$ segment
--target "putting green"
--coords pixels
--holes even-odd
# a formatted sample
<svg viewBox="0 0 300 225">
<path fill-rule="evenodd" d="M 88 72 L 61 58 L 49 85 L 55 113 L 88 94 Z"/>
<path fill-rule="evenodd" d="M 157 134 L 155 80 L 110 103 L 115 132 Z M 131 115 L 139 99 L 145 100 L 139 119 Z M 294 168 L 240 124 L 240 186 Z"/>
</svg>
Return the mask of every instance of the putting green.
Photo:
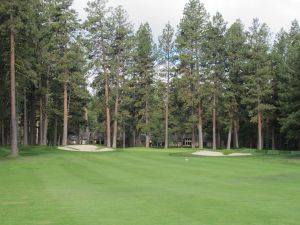
<svg viewBox="0 0 300 225">
<path fill-rule="evenodd" d="M 130 149 L 125 151 L 100 153 L 65 152 L 47 148 L 41 149 L 37 147 L 23 150 L 23 156 L 17 159 L 0 159 L 0 225 L 42 225 L 46 224 L 61 225 L 298 225 L 300 221 L 300 161 L 289 159 L 283 156 L 225 157 L 190 157 L 175 153 L 181 150 L 172 150 L 168 151 L 160 150 Z"/>
</svg>

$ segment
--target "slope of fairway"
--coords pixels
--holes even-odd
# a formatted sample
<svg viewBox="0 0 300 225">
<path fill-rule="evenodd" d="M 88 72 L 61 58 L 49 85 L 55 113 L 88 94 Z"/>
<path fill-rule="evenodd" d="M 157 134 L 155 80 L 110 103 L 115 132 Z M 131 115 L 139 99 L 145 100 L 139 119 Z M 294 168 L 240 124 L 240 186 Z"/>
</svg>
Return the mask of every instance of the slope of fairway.
<svg viewBox="0 0 300 225">
<path fill-rule="evenodd" d="M 31 154 L 27 149 L 27 156 L 23 156 L 18 159 L 0 159 L 0 225 L 43 225 L 47 224 L 64 225 L 296 225 L 300 224 L 300 161 L 287 159 L 283 157 L 271 157 L 263 156 L 234 158 L 182 157 L 174 152 L 129 150 L 116 152 L 96 153 L 67 152 L 54 150 L 34 150 L 40 154 Z"/>
</svg>

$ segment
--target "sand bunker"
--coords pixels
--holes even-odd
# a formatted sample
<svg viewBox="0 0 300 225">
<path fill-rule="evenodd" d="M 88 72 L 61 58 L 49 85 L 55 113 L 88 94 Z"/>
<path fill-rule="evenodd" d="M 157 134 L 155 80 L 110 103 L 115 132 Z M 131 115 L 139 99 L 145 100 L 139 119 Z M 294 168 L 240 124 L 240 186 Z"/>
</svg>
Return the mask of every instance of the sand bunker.
<svg viewBox="0 0 300 225">
<path fill-rule="evenodd" d="M 115 151 L 111 148 L 100 148 L 96 146 L 92 145 L 68 145 L 66 146 L 62 146 L 57 148 L 61 150 L 71 151 L 88 152 L 106 152 Z"/>
<path fill-rule="evenodd" d="M 249 153 L 233 153 L 226 155 L 225 154 L 221 152 L 209 151 L 198 151 L 191 154 L 194 154 L 192 155 L 202 156 L 219 157 L 228 157 L 245 156 L 249 156 L 253 154 Z"/>
</svg>

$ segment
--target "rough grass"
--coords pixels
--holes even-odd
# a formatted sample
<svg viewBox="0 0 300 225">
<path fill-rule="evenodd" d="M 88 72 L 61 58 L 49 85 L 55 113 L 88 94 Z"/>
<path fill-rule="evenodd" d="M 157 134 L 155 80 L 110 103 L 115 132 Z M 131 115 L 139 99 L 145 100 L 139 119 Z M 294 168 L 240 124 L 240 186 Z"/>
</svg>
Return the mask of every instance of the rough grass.
<svg viewBox="0 0 300 225">
<path fill-rule="evenodd" d="M 114 152 L 100 153 L 87 153 L 59 151 L 55 149 L 36 147 L 22 148 L 21 156 L 17 159 L 6 158 L 8 151 L 5 147 L 0 149 L 0 225 L 42 225 L 46 224 L 65 225 L 240 225 L 298 225 L 300 220 L 300 160 L 295 160 L 298 156 L 275 154 L 260 154 L 250 157 L 238 157 L 234 158 L 220 157 L 191 157 L 189 149 L 149 150 L 136 148 Z"/>
</svg>

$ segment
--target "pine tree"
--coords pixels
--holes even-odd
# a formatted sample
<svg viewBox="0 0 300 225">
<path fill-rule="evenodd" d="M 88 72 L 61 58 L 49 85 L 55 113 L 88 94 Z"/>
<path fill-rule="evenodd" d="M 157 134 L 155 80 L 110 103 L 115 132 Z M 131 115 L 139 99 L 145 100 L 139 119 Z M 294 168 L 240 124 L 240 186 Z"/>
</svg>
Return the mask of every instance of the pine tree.
<svg viewBox="0 0 300 225">
<path fill-rule="evenodd" d="M 190 113 L 189 117 L 190 119 L 188 123 L 190 124 L 192 136 L 192 147 L 195 148 L 195 133 L 196 111 L 197 107 L 200 112 L 202 111 L 201 102 L 203 95 L 204 97 L 203 86 L 204 81 L 203 72 L 203 66 L 204 61 L 203 58 L 204 52 L 203 50 L 208 21 L 208 15 L 204 7 L 204 5 L 197 0 L 190 0 L 184 8 L 183 17 L 180 22 L 176 39 L 176 47 L 178 52 L 179 64 L 178 72 L 184 77 L 182 77 L 184 84 L 181 86 L 186 90 L 182 90 L 183 95 L 181 97 L 185 103 L 185 107 Z M 203 145 L 203 140 L 199 134 L 200 139 L 199 142 L 200 149 Z M 199 125 L 202 120 L 201 115 L 199 112 Z M 199 126 L 199 133 L 202 134 L 202 126 Z"/>
<path fill-rule="evenodd" d="M 279 97 L 281 113 L 281 118 L 280 122 L 282 126 L 280 131 L 284 132 L 289 140 L 298 141 L 298 149 L 300 149 L 300 100 L 299 102 L 300 96 L 300 38 L 300 29 L 299 25 L 297 21 L 293 21 L 291 29 L 287 37 L 288 42 L 287 47 L 283 50 L 287 50 L 286 59 L 286 67 L 284 73 L 280 73 L 281 82 L 279 85 Z"/>
<path fill-rule="evenodd" d="M 175 57 L 175 51 L 174 34 L 174 30 L 172 26 L 168 23 L 163 30 L 162 34 L 159 38 L 159 63 L 161 68 L 161 72 L 160 73 L 166 83 L 165 94 L 166 92 L 165 101 L 165 131 L 164 135 L 165 137 L 164 144 L 166 150 L 168 148 L 169 140 L 169 108 L 170 102 L 169 104 L 170 94 L 170 80 L 174 77 L 175 61 L 174 63 Z"/>
<path fill-rule="evenodd" d="M 243 26 L 240 19 L 231 25 L 226 34 L 226 65 L 227 79 L 223 82 L 225 82 L 225 96 L 226 102 L 225 106 L 228 117 L 227 121 L 228 125 L 228 134 L 227 149 L 231 149 L 232 132 L 234 135 L 234 147 L 239 148 L 238 132 L 239 126 L 239 110 L 241 102 L 241 98 L 240 93 L 243 91 L 242 86 L 242 77 L 245 73 L 244 63 L 246 59 L 247 48 L 246 47 L 246 35 L 243 29 Z"/>
<path fill-rule="evenodd" d="M 111 22 L 108 15 L 111 9 L 107 8 L 105 0 L 96 0 L 88 3 L 88 7 L 86 10 L 88 14 L 88 19 L 85 25 L 86 29 L 88 32 L 87 38 L 89 43 L 88 45 L 89 49 L 89 57 L 91 61 L 91 69 L 97 76 L 101 76 L 104 81 L 105 99 L 106 128 L 106 143 L 107 147 L 111 147 L 111 130 L 110 107 L 110 103 L 109 88 L 110 84 L 109 69 L 109 55 L 111 51 Z"/>
<path fill-rule="evenodd" d="M 63 95 L 63 124 L 62 145 L 66 145 L 68 137 L 68 119 L 69 115 L 68 104 L 68 98 L 69 100 L 68 92 L 70 81 L 70 74 L 68 61 L 68 57 L 70 49 L 70 45 L 72 40 L 72 35 L 74 38 L 74 33 L 78 25 L 76 17 L 75 11 L 70 8 L 72 4 L 72 0 L 57 0 L 53 2 L 53 6 L 52 23 L 52 30 L 55 34 L 53 37 L 54 44 L 52 53 L 55 58 L 54 60 L 57 64 L 57 72 L 61 75 L 56 78 L 62 83 Z"/>
<path fill-rule="evenodd" d="M 113 138 L 112 147 L 115 148 L 117 147 L 118 122 L 121 118 L 122 114 L 119 114 L 120 109 L 120 103 L 122 100 L 122 96 L 119 94 L 123 92 L 122 91 L 126 77 L 129 75 L 130 65 L 129 59 L 130 60 L 132 52 L 132 41 L 133 37 L 132 26 L 128 21 L 128 16 L 125 10 L 120 6 L 113 10 L 112 17 L 112 27 L 113 31 L 112 40 L 111 66 L 114 88 L 114 94 L 115 100 L 114 113 L 113 134 Z M 123 137 L 124 135 L 125 129 L 123 132 Z M 123 126 L 124 129 L 124 123 Z"/>
<path fill-rule="evenodd" d="M 226 24 L 220 13 L 216 13 L 208 27 L 206 45 L 206 64 L 207 64 L 206 68 L 208 76 L 209 81 L 211 86 L 212 98 L 212 113 L 213 135 L 212 133 L 213 139 L 213 149 L 217 149 L 217 140 L 216 136 L 217 122 L 217 116 L 219 97 L 222 92 L 222 83 L 224 82 L 225 72 L 225 59 L 226 53 L 225 44 L 225 40 Z"/>
<path fill-rule="evenodd" d="M 136 97 L 135 105 L 137 109 L 138 117 L 138 122 L 137 126 L 138 130 L 144 132 L 146 140 L 145 141 L 145 146 L 148 148 L 150 145 L 151 130 L 150 129 L 151 126 L 150 121 L 150 110 L 152 101 L 153 93 L 153 87 L 152 85 L 154 81 L 153 79 L 154 75 L 154 46 L 150 27 L 148 23 L 144 23 L 146 24 L 141 24 L 136 34 L 136 47 L 134 55 L 135 65 L 134 72 L 136 77 L 135 81 L 137 98 Z"/>
<path fill-rule="evenodd" d="M 7 27 L 7 34 L 9 34 L 10 52 L 10 109 L 11 109 L 10 113 L 11 119 L 10 118 L 11 124 L 11 156 L 18 156 L 18 141 L 17 120 L 18 122 L 16 105 L 17 105 L 16 93 L 17 89 L 16 84 L 17 77 L 16 76 L 16 47 L 18 50 L 19 38 L 16 34 L 23 28 L 25 23 L 24 21 L 24 17 L 29 15 L 25 14 L 29 6 L 20 1 L 14 1 L 4 1 L 1 9 L 6 9 L 4 16 L 4 19 L 6 16 L 6 22 L 4 22 Z"/>
<path fill-rule="evenodd" d="M 268 36 L 269 38 L 269 32 L 268 28 L 266 24 L 260 24 L 258 19 L 254 19 L 252 26 L 248 35 L 249 53 L 249 62 L 247 66 L 247 74 L 244 78 L 246 93 L 244 97 L 244 103 L 249 104 L 249 114 L 253 123 L 257 123 L 257 136 L 258 140 L 257 145 L 257 149 L 261 150 L 263 147 L 263 138 L 262 134 L 263 120 L 263 114 L 273 109 L 273 107 L 267 102 L 269 97 L 272 93 L 270 65 L 270 58 L 268 53 L 269 49 Z"/>
<path fill-rule="evenodd" d="M 271 71 L 273 79 L 272 80 L 272 96 L 271 100 L 276 109 L 274 111 L 271 117 L 271 127 L 272 145 L 272 149 L 275 149 L 277 147 L 282 147 L 280 142 L 281 137 L 280 130 L 280 126 L 279 122 L 282 111 L 280 100 L 280 91 L 282 87 L 281 85 L 285 83 L 286 69 L 286 63 L 288 44 L 288 36 L 286 32 L 282 29 L 279 34 L 277 34 L 272 48 L 271 57 Z M 266 140 L 268 143 L 268 136 Z"/>
<path fill-rule="evenodd" d="M 16 101 L 15 86 L 16 88 L 15 81 L 15 31 L 14 16 L 12 12 L 10 14 L 10 23 L 11 21 L 10 30 L 10 76 L 11 84 L 10 82 L 11 88 L 10 86 L 11 106 L 11 155 L 14 156 L 18 156 L 18 151 L 17 128 L 16 107 Z"/>
</svg>

